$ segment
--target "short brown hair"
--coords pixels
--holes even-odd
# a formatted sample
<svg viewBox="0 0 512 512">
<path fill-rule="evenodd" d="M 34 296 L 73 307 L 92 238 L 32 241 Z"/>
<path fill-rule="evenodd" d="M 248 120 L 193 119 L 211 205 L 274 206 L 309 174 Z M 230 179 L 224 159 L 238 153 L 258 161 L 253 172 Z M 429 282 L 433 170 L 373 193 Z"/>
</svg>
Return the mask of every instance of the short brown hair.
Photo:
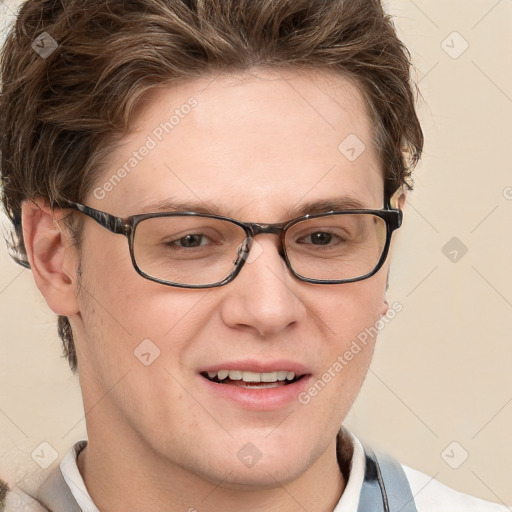
<svg viewBox="0 0 512 512">
<path fill-rule="evenodd" d="M 415 88 L 410 79 L 410 54 L 398 38 L 391 18 L 384 12 L 380 0 L 131 0 L 27 0 L 22 6 L 14 26 L 7 37 L 1 59 L 0 139 L 2 203 L 15 229 L 9 244 L 12 256 L 18 263 L 28 266 L 21 228 L 21 203 L 27 199 L 45 198 L 55 207 L 65 198 L 80 202 L 86 197 L 102 168 L 102 163 L 110 148 L 130 130 L 138 101 L 145 92 L 159 85 L 224 72 L 247 70 L 254 67 L 331 70 L 353 80 L 364 95 L 375 127 L 375 143 L 381 155 L 385 176 L 385 192 L 388 198 L 404 183 L 421 156 L 423 135 L 415 110 Z M 59 317 L 59 335 L 72 370 L 77 371 L 77 361 L 70 324 L 66 317 Z M 58 48 L 44 58 L 31 46 L 41 34 L 56 41 Z"/>
</svg>

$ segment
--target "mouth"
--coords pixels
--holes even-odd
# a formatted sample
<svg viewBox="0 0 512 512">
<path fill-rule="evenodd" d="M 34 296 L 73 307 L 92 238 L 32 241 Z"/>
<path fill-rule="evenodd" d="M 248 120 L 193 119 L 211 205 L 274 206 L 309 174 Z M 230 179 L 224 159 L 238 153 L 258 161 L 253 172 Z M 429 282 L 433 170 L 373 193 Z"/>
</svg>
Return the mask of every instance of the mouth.
<svg viewBox="0 0 512 512">
<path fill-rule="evenodd" d="M 218 370 L 220 371 L 201 372 L 201 376 L 214 383 L 221 384 L 249 389 L 266 389 L 271 388 L 284 387 L 299 381 L 304 378 L 307 374 L 296 374 L 295 372 L 287 370 L 281 370 L 270 372 L 266 372 L 260 373 L 241 370 Z"/>
<path fill-rule="evenodd" d="M 214 397 L 217 406 L 222 407 L 227 403 L 228 407 L 232 405 L 239 409 L 250 411 L 267 412 L 296 407 L 298 403 L 297 398 L 310 384 L 313 376 L 308 367 L 296 361 L 275 358 L 264 361 L 252 359 L 226 361 L 217 363 L 218 365 L 200 368 L 197 374 L 207 395 Z"/>
</svg>

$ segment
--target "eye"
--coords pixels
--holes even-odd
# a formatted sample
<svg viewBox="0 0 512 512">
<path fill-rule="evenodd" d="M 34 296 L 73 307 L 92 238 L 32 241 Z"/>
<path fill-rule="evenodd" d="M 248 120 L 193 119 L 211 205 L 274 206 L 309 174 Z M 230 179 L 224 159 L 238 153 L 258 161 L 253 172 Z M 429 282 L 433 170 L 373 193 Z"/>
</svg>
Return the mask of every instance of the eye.
<svg viewBox="0 0 512 512">
<path fill-rule="evenodd" d="M 297 240 L 297 243 L 302 243 L 320 246 L 332 245 L 334 243 L 341 242 L 345 241 L 339 236 L 325 231 L 316 231 L 305 236 L 301 237 Z"/>
<path fill-rule="evenodd" d="M 167 241 L 168 245 L 174 245 L 185 248 L 194 248 L 207 245 L 211 242 L 209 238 L 202 234 L 189 234 L 176 240 L 168 242 Z"/>
</svg>

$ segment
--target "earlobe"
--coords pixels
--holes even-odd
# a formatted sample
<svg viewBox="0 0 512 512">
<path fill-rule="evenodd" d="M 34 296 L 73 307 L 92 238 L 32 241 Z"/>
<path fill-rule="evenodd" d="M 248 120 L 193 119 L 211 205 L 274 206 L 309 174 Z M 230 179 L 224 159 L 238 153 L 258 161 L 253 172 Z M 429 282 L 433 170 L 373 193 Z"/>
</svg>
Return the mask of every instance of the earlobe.
<svg viewBox="0 0 512 512">
<path fill-rule="evenodd" d="M 381 310 L 380 315 L 382 317 L 386 315 L 389 309 L 389 304 L 386 298 L 384 298 L 383 301 Z"/>
<path fill-rule="evenodd" d="M 37 286 L 44 297 L 49 307 L 57 314 L 65 316 L 72 316 L 78 312 L 78 304 L 76 296 L 76 253 L 70 247 L 68 235 L 62 230 L 56 218 L 55 213 L 45 201 L 41 200 L 34 201 L 28 200 L 22 204 L 22 215 L 23 237 L 26 250 L 31 269 Z"/>
<path fill-rule="evenodd" d="M 407 193 L 404 189 L 404 192 L 399 196 L 398 201 L 398 208 L 401 210 L 403 210 L 407 196 Z"/>
<path fill-rule="evenodd" d="M 408 190 L 407 186 L 402 186 L 398 189 L 397 189 L 390 199 L 390 206 L 393 208 L 397 208 L 403 211 L 407 197 Z"/>
</svg>

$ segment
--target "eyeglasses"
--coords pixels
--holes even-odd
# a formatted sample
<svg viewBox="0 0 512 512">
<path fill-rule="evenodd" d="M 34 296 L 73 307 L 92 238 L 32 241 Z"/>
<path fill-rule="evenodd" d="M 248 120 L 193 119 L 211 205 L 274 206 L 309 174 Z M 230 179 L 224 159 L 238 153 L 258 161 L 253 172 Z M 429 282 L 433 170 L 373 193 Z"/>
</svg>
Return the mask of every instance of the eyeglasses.
<svg viewBox="0 0 512 512">
<path fill-rule="evenodd" d="M 132 263 L 137 273 L 147 279 L 166 285 L 185 288 L 208 288 L 222 286 L 232 281 L 240 272 L 255 244 L 254 239 L 259 234 L 276 234 L 279 238 L 278 252 L 293 275 L 301 281 L 320 284 L 338 284 L 358 281 L 371 277 L 382 267 L 388 253 L 392 232 L 400 227 L 403 213 L 398 209 L 372 210 L 368 209 L 336 211 L 304 216 L 285 222 L 273 224 L 247 223 L 221 216 L 191 212 L 168 212 L 136 215 L 124 218 L 117 217 L 81 204 L 69 201 L 67 206 L 88 216 L 113 233 L 127 236 Z"/>
</svg>

